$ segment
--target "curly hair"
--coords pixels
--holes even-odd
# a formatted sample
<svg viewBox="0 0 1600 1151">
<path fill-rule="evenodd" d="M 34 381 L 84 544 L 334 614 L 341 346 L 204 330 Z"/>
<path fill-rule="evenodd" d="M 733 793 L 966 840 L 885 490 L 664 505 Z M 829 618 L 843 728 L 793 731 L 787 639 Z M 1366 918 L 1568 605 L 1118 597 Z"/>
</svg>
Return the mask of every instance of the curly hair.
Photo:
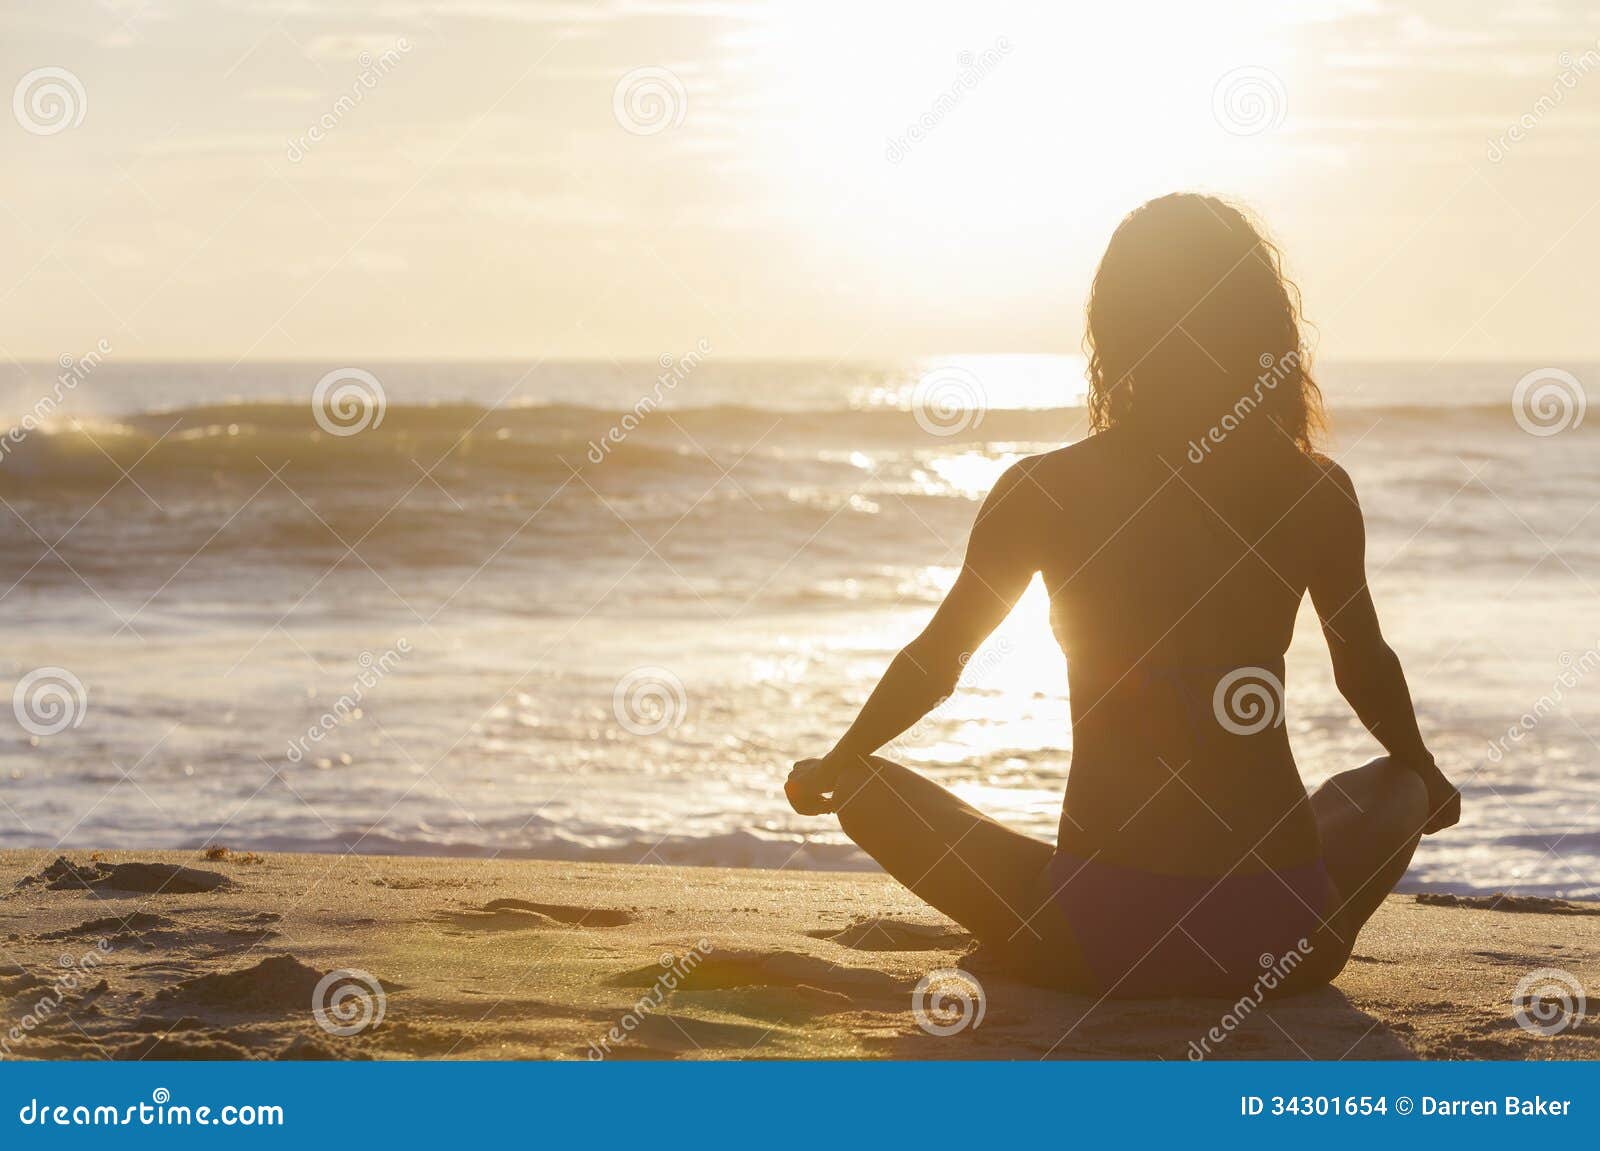
<svg viewBox="0 0 1600 1151">
<path fill-rule="evenodd" d="M 1231 435 L 1248 442 L 1275 427 L 1303 451 L 1312 452 L 1325 426 L 1321 392 L 1311 376 L 1298 289 L 1283 273 L 1280 251 L 1240 209 L 1209 195 L 1178 193 L 1154 199 L 1134 210 L 1117 227 L 1095 274 L 1087 306 L 1088 407 L 1092 432 L 1128 427 L 1153 442 L 1195 441 L 1208 435 L 1218 444 Z"/>
</svg>

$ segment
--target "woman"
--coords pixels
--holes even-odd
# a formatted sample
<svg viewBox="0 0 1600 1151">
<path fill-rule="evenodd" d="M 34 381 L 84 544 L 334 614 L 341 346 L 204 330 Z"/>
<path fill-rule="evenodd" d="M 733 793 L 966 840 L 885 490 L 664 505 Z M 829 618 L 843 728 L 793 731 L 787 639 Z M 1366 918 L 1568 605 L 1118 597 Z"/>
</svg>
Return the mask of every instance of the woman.
<svg viewBox="0 0 1600 1151">
<path fill-rule="evenodd" d="M 1365 580 L 1363 517 L 1347 473 L 1314 450 L 1322 410 L 1301 340 L 1298 294 L 1282 273 L 1279 253 L 1236 208 L 1211 197 L 1180 193 L 1146 203 L 1118 226 L 1094 279 L 1087 315 L 1090 436 L 1078 444 L 1017 462 L 1002 476 L 980 510 L 961 572 L 928 627 L 897 656 L 854 723 L 828 755 L 796 764 L 785 790 L 801 814 L 837 813 L 847 834 L 912 891 L 974 933 L 988 953 L 1029 977 L 1094 995 L 1238 994 L 1273 966 L 1288 988 L 1319 986 L 1342 971 L 1356 933 L 1404 873 L 1421 835 L 1456 823 L 1460 799 L 1422 743 L 1401 664 L 1383 638 Z M 1068 660 L 1074 752 L 1056 846 L 1008 830 L 908 768 L 873 755 L 953 691 L 965 660 L 1010 611 L 1037 571 L 1050 591 L 1052 628 Z M 1282 718 L 1283 659 L 1302 597 L 1308 590 L 1329 646 L 1338 688 L 1388 755 L 1334 777 L 1308 797 L 1298 775 Z"/>
</svg>

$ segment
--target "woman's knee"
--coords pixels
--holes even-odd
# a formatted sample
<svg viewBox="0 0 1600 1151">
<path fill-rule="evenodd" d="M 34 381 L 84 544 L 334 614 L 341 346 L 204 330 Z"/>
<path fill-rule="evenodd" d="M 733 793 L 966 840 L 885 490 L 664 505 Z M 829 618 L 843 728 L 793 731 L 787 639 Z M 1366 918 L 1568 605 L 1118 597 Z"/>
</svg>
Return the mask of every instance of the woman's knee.
<svg viewBox="0 0 1600 1151">
<path fill-rule="evenodd" d="M 1395 840 L 1419 839 L 1428 814 L 1428 799 L 1426 786 L 1419 775 L 1409 768 L 1385 757 L 1382 761 L 1377 787 L 1377 807 Z"/>
<path fill-rule="evenodd" d="M 1295 995 L 1312 991 L 1332 983 L 1344 970 L 1352 953 L 1355 932 L 1341 923 L 1336 921 L 1326 924 L 1305 941 L 1306 946 L 1289 953 L 1296 957 L 1295 963 L 1282 980 L 1279 989 L 1283 994 Z M 1285 965 L 1286 956 L 1278 962 Z"/>
<path fill-rule="evenodd" d="M 1384 755 L 1360 767 L 1343 772 L 1324 782 L 1312 797 L 1314 812 L 1326 831 L 1333 825 L 1356 822 L 1370 831 L 1391 827 L 1401 839 L 1414 831 L 1419 835 L 1427 814 L 1427 794 L 1425 784 L 1415 772 Z"/>
<path fill-rule="evenodd" d="M 835 809 L 843 820 L 847 810 L 853 805 L 892 786 L 889 776 L 899 773 L 907 773 L 909 769 L 879 756 L 867 756 L 853 759 L 840 769 L 833 791 Z"/>
</svg>

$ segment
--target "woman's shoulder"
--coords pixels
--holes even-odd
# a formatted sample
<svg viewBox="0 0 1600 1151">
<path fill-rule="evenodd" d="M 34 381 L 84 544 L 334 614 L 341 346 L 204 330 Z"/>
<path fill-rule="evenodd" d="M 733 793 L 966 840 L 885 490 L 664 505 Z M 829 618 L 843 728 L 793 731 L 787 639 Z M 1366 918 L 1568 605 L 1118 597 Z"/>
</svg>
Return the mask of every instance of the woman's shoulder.
<svg viewBox="0 0 1600 1151">
<path fill-rule="evenodd" d="M 1094 467 L 1114 454 L 1120 434 L 1116 428 L 1090 435 L 1064 446 L 1024 457 L 1011 466 L 1040 478 L 1049 475 L 1057 476 Z"/>
<path fill-rule="evenodd" d="M 1354 484 L 1347 471 L 1331 457 L 1315 450 L 1301 453 L 1308 464 L 1316 481 L 1334 489 L 1354 500 L 1355 496 Z"/>
<path fill-rule="evenodd" d="M 1307 475 L 1303 493 L 1296 501 L 1301 513 L 1315 522 L 1318 538 L 1336 542 L 1341 546 L 1364 535 L 1364 514 L 1349 472 L 1332 458 L 1317 452 L 1304 452 L 1302 456 Z"/>
<path fill-rule="evenodd" d="M 1098 454 L 1100 445 L 1091 445 L 1099 436 L 1093 436 L 1066 446 L 1020 457 L 1007 466 L 998 479 L 993 490 L 997 492 L 1014 491 L 1029 491 L 1042 496 L 1082 476 L 1085 469 L 1093 466 L 1092 460 Z"/>
</svg>

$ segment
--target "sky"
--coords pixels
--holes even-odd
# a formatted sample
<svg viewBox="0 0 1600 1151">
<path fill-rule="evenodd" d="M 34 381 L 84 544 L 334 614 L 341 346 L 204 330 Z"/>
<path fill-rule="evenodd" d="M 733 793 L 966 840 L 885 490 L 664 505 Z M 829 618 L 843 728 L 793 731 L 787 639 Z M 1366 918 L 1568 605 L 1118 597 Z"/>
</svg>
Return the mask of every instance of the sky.
<svg viewBox="0 0 1600 1151">
<path fill-rule="evenodd" d="M 1116 220 L 1145 198 L 1180 188 L 1209 190 L 1250 204 L 1285 248 L 1324 357 L 1403 360 L 1600 359 L 1592 280 L 1600 251 L 1600 11 L 1585 3 L 1005 4 L 471 0 L 211 0 L 6 0 L 0 10 L 0 172 L 0 358 L 42 362 L 108 345 L 124 360 L 657 359 L 707 342 L 723 357 L 868 360 L 957 353 L 1077 351 L 1086 286 Z"/>
</svg>

